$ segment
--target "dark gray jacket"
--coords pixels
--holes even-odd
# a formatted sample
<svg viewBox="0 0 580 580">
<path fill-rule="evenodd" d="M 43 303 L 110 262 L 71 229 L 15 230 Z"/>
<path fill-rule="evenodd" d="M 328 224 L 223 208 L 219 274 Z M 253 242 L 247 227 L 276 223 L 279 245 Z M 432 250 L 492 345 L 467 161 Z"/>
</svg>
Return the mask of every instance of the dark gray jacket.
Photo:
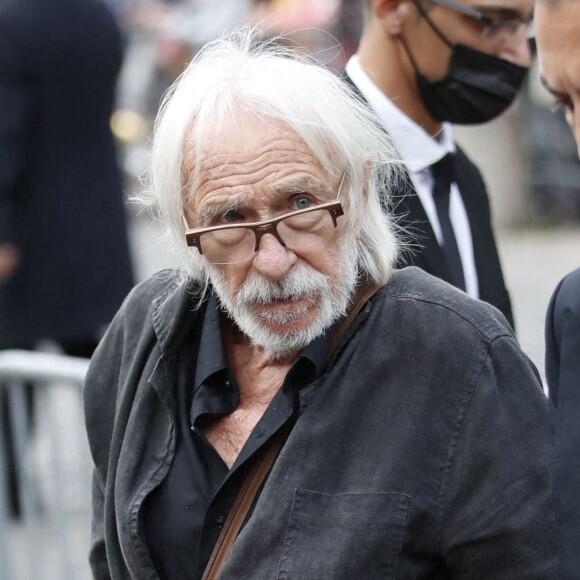
<svg viewBox="0 0 580 580">
<path fill-rule="evenodd" d="M 546 400 L 532 365 L 521 351 L 504 318 L 489 305 L 473 301 L 446 284 L 412 267 L 395 273 L 390 282 L 375 295 L 353 322 L 329 371 L 300 392 L 301 414 L 262 491 L 252 516 L 235 543 L 221 579 L 416 579 L 543 580 L 557 578 L 548 463 L 549 425 Z M 138 286 L 127 299 L 92 361 L 84 392 L 88 434 L 95 466 L 93 538 L 91 560 L 96 579 L 157 579 L 140 526 L 140 509 L 149 492 L 165 478 L 174 454 L 176 409 L 173 394 L 177 373 L 189 372 L 182 344 L 197 320 L 190 292 L 166 271 Z"/>
</svg>

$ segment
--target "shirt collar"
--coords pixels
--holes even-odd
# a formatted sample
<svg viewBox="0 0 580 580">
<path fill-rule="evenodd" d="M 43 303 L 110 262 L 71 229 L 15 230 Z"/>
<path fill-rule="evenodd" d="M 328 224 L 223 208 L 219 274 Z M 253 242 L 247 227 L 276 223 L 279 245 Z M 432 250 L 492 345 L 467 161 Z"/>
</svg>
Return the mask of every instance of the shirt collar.
<svg viewBox="0 0 580 580">
<path fill-rule="evenodd" d="M 206 309 L 202 316 L 202 324 L 195 375 L 194 392 L 190 412 L 190 425 L 196 425 L 199 417 L 205 414 L 224 414 L 233 412 L 239 404 L 239 389 L 230 370 L 220 331 L 220 306 L 217 296 L 212 292 L 207 302 Z M 331 338 L 335 327 L 333 327 L 310 343 L 300 354 L 287 374 L 277 400 L 286 410 L 289 415 L 293 411 L 296 392 L 312 383 L 323 371 Z"/>
<path fill-rule="evenodd" d="M 445 122 L 442 127 L 440 140 L 434 139 L 420 126 L 404 114 L 396 105 L 396 99 L 389 99 L 373 81 L 360 64 L 356 54 L 349 59 L 346 68 L 346 72 L 370 106 L 375 112 L 393 140 L 395 146 L 410 173 L 416 173 L 425 169 L 442 158 L 448 153 L 454 152 L 456 148 L 454 143 L 450 124 Z"/>
<path fill-rule="evenodd" d="M 195 391 L 208 378 L 215 373 L 229 368 L 226 354 L 222 342 L 219 317 L 220 313 L 219 303 L 216 295 L 213 291 L 209 297 L 205 311 L 202 317 L 202 328 L 195 375 Z"/>
</svg>

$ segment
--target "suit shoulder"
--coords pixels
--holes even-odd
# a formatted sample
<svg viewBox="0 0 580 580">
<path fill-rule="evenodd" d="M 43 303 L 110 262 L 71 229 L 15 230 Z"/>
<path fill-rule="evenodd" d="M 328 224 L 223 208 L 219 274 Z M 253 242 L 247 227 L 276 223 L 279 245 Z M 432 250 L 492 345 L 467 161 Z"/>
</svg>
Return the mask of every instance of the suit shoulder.
<svg viewBox="0 0 580 580">
<path fill-rule="evenodd" d="M 482 190 L 486 192 L 486 187 L 481 172 L 477 166 L 460 147 L 457 147 L 456 154 L 456 165 L 458 173 L 463 173 L 465 180 L 474 183 L 478 183 Z"/>
<path fill-rule="evenodd" d="M 580 297 L 580 267 L 567 275 L 563 278 L 562 282 L 561 291 L 573 293 L 575 297 Z"/>
<path fill-rule="evenodd" d="M 482 175 L 480 171 L 476 164 L 471 160 L 465 152 L 460 146 L 456 145 L 456 151 L 455 155 L 458 162 L 462 164 L 478 174 L 478 175 Z"/>
<path fill-rule="evenodd" d="M 442 316 L 448 326 L 458 331 L 462 326 L 467 331 L 473 331 L 479 334 L 485 341 L 491 341 L 501 336 L 513 337 L 513 331 L 502 313 L 490 304 L 472 298 L 456 288 L 416 267 L 408 267 L 394 273 L 385 288 L 385 292 L 400 303 L 404 302 L 419 310 L 416 314 L 422 317 L 422 326 L 427 328 L 430 322 L 436 318 L 440 321 Z"/>
<path fill-rule="evenodd" d="M 565 309 L 576 316 L 580 317 L 580 267 L 565 276 L 554 291 L 553 300 L 555 310 L 561 311 Z"/>
</svg>

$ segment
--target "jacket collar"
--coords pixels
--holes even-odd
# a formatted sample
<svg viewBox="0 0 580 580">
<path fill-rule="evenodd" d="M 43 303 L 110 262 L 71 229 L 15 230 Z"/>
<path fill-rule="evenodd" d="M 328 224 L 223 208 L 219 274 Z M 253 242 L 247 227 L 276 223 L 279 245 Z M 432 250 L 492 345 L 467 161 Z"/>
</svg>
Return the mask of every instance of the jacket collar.
<svg viewBox="0 0 580 580">
<path fill-rule="evenodd" d="M 180 271 L 167 271 L 166 287 L 162 292 L 153 302 L 153 328 L 159 342 L 162 351 L 166 352 L 172 349 L 181 342 L 197 319 L 207 301 L 207 297 L 202 300 L 202 286 L 198 283 L 186 278 Z"/>
</svg>

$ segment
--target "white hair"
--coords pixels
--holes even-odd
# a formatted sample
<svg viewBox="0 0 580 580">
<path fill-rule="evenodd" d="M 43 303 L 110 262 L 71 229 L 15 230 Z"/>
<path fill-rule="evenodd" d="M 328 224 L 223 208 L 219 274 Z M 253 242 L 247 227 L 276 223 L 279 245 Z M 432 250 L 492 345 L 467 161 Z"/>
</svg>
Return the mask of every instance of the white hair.
<svg viewBox="0 0 580 580">
<path fill-rule="evenodd" d="M 390 206 L 390 192 L 394 189 L 400 166 L 390 139 L 372 112 L 355 94 L 352 88 L 310 57 L 283 46 L 277 40 L 265 42 L 251 29 L 244 27 L 204 46 L 165 95 L 155 126 L 150 173 L 150 189 L 140 199 L 146 203 L 158 205 L 160 217 L 181 257 L 186 276 L 208 284 L 207 268 L 197 250 L 186 246 L 183 219 L 184 203 L 197 189 L 199 170 L 196 161 L 200 144 L 226 121 L 241 115 L 276 123 L 283 122 L 297 133 L 312 151 L 326 171 L 337 177 L 344 173 L 349 186 L 342 189 L 348 200 L 347 223 L 361 225 L 361 234 L 358 243 L 358 266 L 373 282 L 386 283 L 399 252 L 394 223 L 384 209 Z M 188 167 L 183 166 L 186 146 Z"/>
</svg>

